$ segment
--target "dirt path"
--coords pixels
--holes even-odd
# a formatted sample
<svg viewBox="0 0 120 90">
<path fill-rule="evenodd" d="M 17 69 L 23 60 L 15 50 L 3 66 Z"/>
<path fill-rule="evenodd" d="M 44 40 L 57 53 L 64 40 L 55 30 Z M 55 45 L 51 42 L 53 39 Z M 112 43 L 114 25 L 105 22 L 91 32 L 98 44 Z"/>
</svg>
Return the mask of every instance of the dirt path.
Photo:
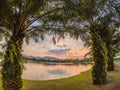
<svg viewBox="0 0 120 90">
<path fill-rule="evenodd" d="M 100 88 L 100 90 L 120 90 L 120 61 L 116 61 L 115 63 L 116 67 L 115 66 L 115 71 L 109 72 L 108 73 L 108 79 L 107 84 L 103 85 L 104 86 L 99 86 Z"/>
</svg>

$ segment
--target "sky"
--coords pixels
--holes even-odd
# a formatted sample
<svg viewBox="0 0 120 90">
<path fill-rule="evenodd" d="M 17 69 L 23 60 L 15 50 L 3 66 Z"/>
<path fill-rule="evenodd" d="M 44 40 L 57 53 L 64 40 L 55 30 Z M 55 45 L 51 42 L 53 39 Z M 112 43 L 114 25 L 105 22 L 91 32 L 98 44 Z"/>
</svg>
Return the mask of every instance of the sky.
<svg viewBox="0 0 120 90">
<path fill-rule="evenodd" d="M 46 36 L 45 40 L 42 41 L 42 40 L 37 43 L 32 40 L 31 39 L 28 46 L 24 41 L 23 48 L 24 52 L 22 53 L 25 55 L 34 56 L 38 56 L 42 57 L 46 56 L 55 57 L 62 59 L 72 59 L 79 58 L 83 58 L 86 53 L 89 52 L 89 49 L 83 46 L 83 42 L 80 40 L 77 41 L 73 39 L 71 39 L 68 37 L 64 38 L 66 39 L 62 39 L 58 42 L 57 42 L 56 46 L 55 44 L 53 44 L 52 38 L 50 36 Z"/>
</svg>

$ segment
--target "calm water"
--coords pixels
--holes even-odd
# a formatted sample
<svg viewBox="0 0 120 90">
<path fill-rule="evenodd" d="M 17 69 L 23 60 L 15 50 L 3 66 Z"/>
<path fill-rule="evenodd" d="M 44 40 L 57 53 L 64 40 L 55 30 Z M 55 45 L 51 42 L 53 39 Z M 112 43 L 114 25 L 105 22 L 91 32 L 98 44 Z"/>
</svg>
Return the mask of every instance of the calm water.
<svg viewBox="0 0 120 90">
<path fill-rule="evenodd" d="M 54 64 L 56 65 L 50 64 L 43 64 L 31 62 L 27 62 L 25 65 L 25 71 L 24 69 L 22 77 L 23 79 L 34 80 L 46 80 L 55 79 L 64 78 L 76 75 L 81 73 L 82 72 L 83 72 L 90 69 L 91 67 L 91 65 L 80 65 L 82 64 L 78 65 L 75 65 L 71 64 L 67 65 L 63 64 Z"/>
<path fill-rule="evenodd" d="M 22 74 L 23 79 L 36 80 L 45 80 L 56 79 L 68 77 L 73 76 L 85 71 L 90 69 L 91 67 L 91 65 L 66 65 L 60 64 L 54 65 L 50 65 L 46 64 L 48 65 L 37 63 L 29 62 L 25 64 L 26 69 L 23 71 L 23 76 Z"/>
</svg>

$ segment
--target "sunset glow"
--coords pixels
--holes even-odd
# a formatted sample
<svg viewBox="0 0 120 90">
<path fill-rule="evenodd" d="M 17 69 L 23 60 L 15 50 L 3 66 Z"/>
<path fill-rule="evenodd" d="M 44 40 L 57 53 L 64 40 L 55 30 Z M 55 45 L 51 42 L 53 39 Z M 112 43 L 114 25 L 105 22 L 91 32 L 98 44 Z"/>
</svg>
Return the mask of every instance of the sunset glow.
<svg viewBox="0 0 120 90">
<path fill-rule="evenodd" d="M 85 54 L 89 52 L 89 49 L 83 46 L 83 42 L 80 40 L 77 41 L 73 39 L 71 39 L 67 37 L 63 40 L 62 38 L 55 46 L 52 42 L 52 41 L 51 37 L 47 37 L 45 40 L 41 41 L 40 41 L 37 43 L 36 43 L 32 40 L 30 40 L 30 44 L 28 46 L 25 42 L 23 45 L 23 50 L 24 50 L 23 54 L 33 56 L 38 56 L 42 57 L 46 56 L 55 57 L 63 59 L 72 59 L 79 58 L 83 58 Z"/>
</svg>

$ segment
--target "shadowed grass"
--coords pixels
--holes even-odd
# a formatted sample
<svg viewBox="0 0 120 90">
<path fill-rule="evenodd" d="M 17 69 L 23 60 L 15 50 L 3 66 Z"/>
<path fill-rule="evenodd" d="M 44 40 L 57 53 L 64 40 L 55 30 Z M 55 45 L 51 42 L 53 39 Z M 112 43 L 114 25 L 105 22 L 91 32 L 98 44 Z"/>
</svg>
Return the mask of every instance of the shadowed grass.
<svg viewBox="0 0 120 90">
<path fill-rule="evenodd" d="M 91 70 L 87 71 L 75 76 L 68 78 L 61 79 L 55 80 L 39 81 L 27 80 L 23 80 L 23 90 L 120 90 L 120 66 L 118 66 L 120 65 L 116 66 L 116 70 L 112 72 L 108 72 L 108 80 L 106 84 L 104 85 L 98 86 L 92 85 L 91 72 Z M 1 85 L 1 83 L 0 84 L 0 90 L 2 90 Z M 1 75 L 0 77 L 1 78 Z M 1 79 L 0 80 L 1 81 Z"/>
</svg>

